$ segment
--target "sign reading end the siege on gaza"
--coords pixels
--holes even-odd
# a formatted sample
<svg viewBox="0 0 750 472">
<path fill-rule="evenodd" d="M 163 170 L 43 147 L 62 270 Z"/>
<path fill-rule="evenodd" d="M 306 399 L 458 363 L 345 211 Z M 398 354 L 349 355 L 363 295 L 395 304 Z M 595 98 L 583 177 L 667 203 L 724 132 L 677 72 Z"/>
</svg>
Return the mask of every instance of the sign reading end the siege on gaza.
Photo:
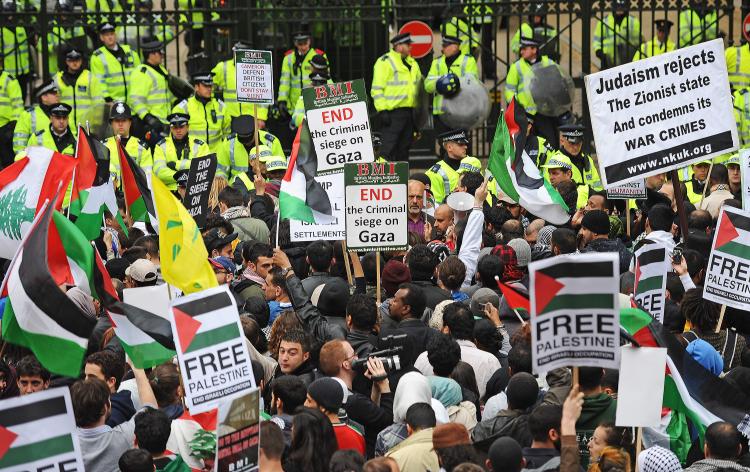
<svg viewBox="0 0 750 472">
<path fill-rule="evenodd" d="M 725 153 L 738 148 L 738 139 L 724 55 L 723 41 L 718 39 L 606 70 L 586 76 L 585 82 L 593 133 L 595 138 L 602 181 L 607 188 L 652 175 L 683 167 L 691 163 Z"/>
</svg>

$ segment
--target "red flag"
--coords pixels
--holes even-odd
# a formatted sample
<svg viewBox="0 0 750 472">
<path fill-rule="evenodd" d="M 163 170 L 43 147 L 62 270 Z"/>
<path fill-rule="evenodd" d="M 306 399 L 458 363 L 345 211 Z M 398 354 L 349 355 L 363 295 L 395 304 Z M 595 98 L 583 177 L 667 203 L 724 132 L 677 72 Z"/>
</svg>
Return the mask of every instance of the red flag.
<svg viewBox="0 0 750 472">
<path fill-rule="evenodd" d="M 517 309 L 522 308 L 528 312 L 530 312 L 530 302 L 528 298 L 519 292 L 515 289 L 509 286 L 498 280 L 497 283 L 504 296 L 507 303 L 511 309 Z"/>
</svg>

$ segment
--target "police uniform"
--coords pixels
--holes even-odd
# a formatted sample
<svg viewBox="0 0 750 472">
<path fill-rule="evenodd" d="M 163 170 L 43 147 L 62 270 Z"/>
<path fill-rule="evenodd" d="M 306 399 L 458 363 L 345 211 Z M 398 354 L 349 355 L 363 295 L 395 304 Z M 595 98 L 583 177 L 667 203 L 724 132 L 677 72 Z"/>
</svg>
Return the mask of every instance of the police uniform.
<svg viewBox="0 0 750 472">
<path fill-rule="evenodd" d="M 601 69 L 607 68 L 630 62 L 633 56 L 643 42 L 640 21 L 633 16 L 626 14 L 629 6 L 629 0 L 614 0 L 613 7 L 615 13 L 621 12 L 620 16 L 610 13 L 603 21 L 599 20 L 594 31 L 593 40 L 593 48 L 597 57 L 601 60 Z"/>
<path fill-rule="evenodd" d="M 414 134 L 413 109 L 417 103 L 418 89 L 422 76 L 418 64 L 411 56 L 404 57 L 393 49 L 377 60 L 375 64 L 371 88 L 371 94 L 374 106 L 378 113 L 381 127 L 380 131 L 382 138 L 381 154 L 390 161 L 407 161 Z M 390 42 L 395 47 L 401 44 L 412 44 L 410 33 L 395 35 Z"/>
<path fill-rule="evenodd" d="M 13 26 L 16 19 L 12 18 L 12 14 L 16 12 L 16 1 L 11 2 L 3 2 L 3 12 L 8 16 L 4 23 L 9 26 L 2 26 L 2 42 L 3 70 L 12 75 L 18 80 L 22 90 L 22 95 L 25 101 L 26 87 L 30 78 L 31 70 L 30 66 L 31 60 L 30 55 L 29 42 L 25 28 L 21 26 Z"/>
<path fill-rule="evenodd" d="M 431 184 L 430 188 L 436 203 L 443 203 L 449 194 L 455 189 L 459 182 L 460 174 L 467 172 L 481 172 L 481 163 L 476 157 L 466 156 L 460 160 L 447 157 L 440 160 L 427 171 L 425 173 L 430 180 Z M 452 130 L 438 136 L 442 145 L 452 141 L 461 144 L 470 144 L 465 130 Z"/>
<path fill-rule="evenodd" d="M 314 56 L 319 55 L 324 57 L 328 63 L 327 57 L 324 51 L 320 49 L 310 47 L 304 56 L 300 56 L 297 52 L 296 48 L 289 49 L 285 54 L 282 63 L 281 73 L 279 81 L 279 89 L 277 103 L 288 114 L 288 108 L 295 105 L 300 95 L 303 88 L 310 85 L 309 76 L 312 71 L 312 67 L 310 63 Z M 309 41 L 311 37 L 309 33 L 303 32 L 297 32 L 293 38 L 295 43 L 300 42 Z"/>
<path fill-rule="evenodd" d="M 216 152 L 221 142 L 229 132 L 231 118 L 226 113 L 224 101 L 211 97 L 205 98 L 199 96 L 197 92 L 193 96 L 180 102 L 172 109 L 173 114 L 179 112 L 188 114 L 190 118 L 189 126 L 192 134 L 206 142 L 212 152 Z M 201 72 L 192 75 L 193 84 L 202 84 L 213 87 L 212 72 Z"/>
<path fill-rule="evenodd" d="M 517 54 L 520 54 L 520 42 L 521 36 L 534 39 L 540 46 L 540 54 L 545 55 L 556 61 L 559 59 L 558 45 L 558 31 L 553 27 L 546 23 L 547 8 L 545 4 L 541 3 L 536 3 L 531 6 L 531 13 L 527 22 L 522 23 L 521 27 L 515 33 L 511 41 L 511 50 Z M 541 17 L 541 21 L 537 24 L 534 19 L 535 15 Z"/>
<path fill-rule="evenodd" d="M 290 125 L 290 127 L 298 128 L 302 123 L 305 118 L 305 111 L 303 96 L 300 95 L 293 110 Z M 316 86 L 323 85 L 327 83 L 333 83 L 327 71 L 320 71 L 316 70 L 310 74 L 311 85 Z"/>
<path fill-rule="evenodd" d="M 64 133 L 60 135 L 52 131 L 52 123 L 43 129 L 37 130 L 35 134 L 29 139 L 27 146 L 41 146 L 64 154 L 75 155 L 76 139 L 68 126 Z M 50 108 L 50 116 L 68 117 L 73 109 L 70 105 L 63 103 L 58 103 Z"/>
<path fill-rule="evenodd" d="M 729 47 L 725 50 L 725 59 L 730 85 L 733 90 L 741 90 L 750 86 L 750 44 L 746 43 L 742 43 Z"/>
<path fill-rule="evenodd" d="M 733 98 L 734 113 L 740 140 L 740 148 L 750 147 L 750 89 L 741 89 L 734 91 Z"/>
<path fill-rule="evenodd" d="M 49 94 L 53 94 L 57 95 L 58 91 L 53 82 L 49 81 L 39 86 L 35 91 L 35 95 L 40 103 L 34 106 L 29 107 L 20 114 L 15 126 L 13 133 L 13 150 L 15 155 L 23 151 L 27 145 L 29 138 L 39 130 L 45 129 L 50 123 L 49 118 L 49 106 L 42 104 L 42 96 Z"/>
<path fill-rule="evenodd" d="M 168 79 L 169 73 L 161 63 L 154 65 L 146 62 L 133 71 L 130 78 L 130 97 L 128 101 L 134 114 L 144 122 L 146 128 L 152 131 L 160 130 L 163 124 L 167 124 L 167 117 L 172 111 L 172 104 L 175 98 L 168 86 Z M 162 50 L 163 44 L 159 41 L 143 43 L 141 49 L 145 60 L 151 54 Z"/>
<path fill-rule="evenodd" d="M 84 124 L 90 118 L 88 113 L 94 105 L 100 103 L 105 97 L 103 87 L 98 78 L 87 69 L 82 67 L 75 73 L 71 73 L 67 70 L 57 72 L 54 77 L 53 81 L 60 94 L 61 101 L 72 106 L 71 123 L 75 126 L 78 124 Z M 73 48 L 66 52 L 65 56 L 66 60 L 83 60 L 83 56 L 80 50 Z"/>
<path fill-rule="evenodd" d="M 259 120 L 264 121 L 268 120 L 268 107 L 264 105 L 257 105 L 258 116 L 255 116 L 256 105 L 238 102 L 236 90 L 236 68 L 233 58 L 228 60 L 220 62 L 212 69 L 214 86 L 221 89 L 221 95 L 225 105 L 225 114 L 231 118 L 237 116 L 244 114 L 248 114 Z M 233 48 L 233 52 L 251 46 L 246 46 L 241 43 L 237 43 Z"/>
<path fill-rule="evenodd" d="M 719 25 L 718 14 L 715 9 L 710 9 L 705 6 L 705 0 L 700 0 L 696 1 L 691 1 L 692 8 L 685 9 L 680 12 L 678 19 L 678 47 L 684 47 L 715 39 L 719 37 Z"/>
<path fill-rule="evenodd" d="M 685 198 L 696 206 L 699 203 L 703 196 L 704 187 L 708 182 L 708 175 L 705 181 L 702 182 L 695 178 L 694 172 L 691 172 L 693 166 L 701 164 L 711 165 L 711 159 L 706 159 L 692 164 L 691 166 L 687 166 L 680 169 L 680 179 L 685 182 L 686 192 Z"/>
<path fill-rule="evenodd" d="M 90 59 L 90 70 L 100 81 L 104 90 L 104 95 L 119 101 L 129 101 L 129 83 L 131 73 L 141 62 L 137 54 L 133 52 L 129 46 L 119 43 L 116 50 L 110 50 L 106 46 L 102 46 L 94 51 Z M 114 31 L 116 27 L 107 21 L 99 27 L 99 33 Z"/>
<path fill-rule="evenodd" d="M 122 164 L 119 157 L 118 139 L 128 154 L 146 173 L 150 173 L 153 164 L 152 153 L 145 141 L 142 141 L 132 135 L 130 136 L 112 136 L 103 141 L 104 145 L 109 149 L 110 154 L 110 174 L 117 182 L 121 182 L 121 168 Z M 110 123 L 114 120 L 132 120 L 132 115 L 130 107 L 123 102 L 117 102 L 112 105 L 109 118 Z"/>
<path fill-rule="evenodd" d="M 471 27 L 464 17 L 454 16 L 441 25 L 441 33 L 443 37 L 457 37 L 460 41 L 460 49 L 461 53 L 475 57 L 474 53 L 481 45 L 481 40 L 479 35 Z"/>
<path fill-rule="evenodd" d="M 639 60 L 659 55 L 664 53 L 673 51 L 676 49 L 676 45 L 669 39 L 669 35 L 673 22 L 664 19 L 654 20 L 657 31 L 664 32 L 665 34 L 665 41 L 661 42 L 656 36 L 651 40 L 643 44 L 633 57 L 633 61 Z"/>
<path fill-rule="evenodd" d="M 176 171 L 190 169 L 190 159 L 207 155 L 210 151 L 206 143 L 200 139 L 192 136 L 188 133 L 183 140 L 177 141 L 172 134 L 156 143 L 153 153 L 153 171 L 170 190 L 176 190 L 177 186 L 174 177 Z M 166 118 L 172 127 L 188 126 L 189 116 L 182 113 L 172 113 Z"/>
<path fill-rule="evenodd" d="M 541 166 L 548 170 L 552 162 L 569 162 L 571 167 L 572 179 L 577 185 L 578 191 L 577 208 L 584 208 L 588 200 L 589 190 L 599 191 L 603 190 L 600 177 L 597 169 L 592 157 L 587 155 L 582 152 L 577 156 L 572 156 L 567 153 L 561 145 L 560 150 L 555 151 L 548 154 L 547 165 Z M 583 139 L 584 131 L 583 126 L 574 124 L 564 125 L 559 127 L 560 134 L 568 141 L 572 143 L 577 143 Z M 545 169 L 545 178 L 549 181 L 549 171 Z"/>
<path fill-rule="evenodd" d="M 217 176 L 221 176 L 232 182 L 237 175 L 250 169 L 250 161 L 254 156 L 254 119 L 248 115 L 233 118 L 231 127 L 233 132 L 220 145 L 217 152 Z M 284 155 L 279 139 L 264 130 L 259 130 L 259 139 L 262 146 L 267 146 L 273 155 L 282 156 Z"/>
<path fill-rule="evenodd" d="M 273 153 L 269 147 L 264 145 L 260 145 L 252 148 L 247 152 L 248 156 L 248 165 L 247 170 L 240 171 L 233 175 L 229 182 L 230 185 L 247 193 L 255 189 L 254 185 L 253 176 L 254 174 L 252 166 L 249 164 L 258 157 L 259 161 L 264 164 L 273 158 Z M 262 173 L 262 167 L 260 170 Z M 285 159 L 283 156 L 281 158 Z"/>
<path fill-rule="evenodd" d="M 433 110 L 435 130 L 438 135 L 451 129 L 441 121 L 440 117 L 444 112 L 444 97 L 454 96 L 460 89 L 460 79 L 467 76 L 471 76 L 478 80 L 478 72 L 476 60 L 472 56 L 459 52 L 451 57 L 442 56 L 433 60 L 427 76 L 424 81 L 424 88 L 427 93 L 433 94 Z M 453 36 L 443 36 L 442 41 L 444 47 L 451 44 L 460 44 L 460 38 Z M 454 79 L 456 83 L 452 89 L 450 84 Z"/>
<path fill-rule="evenodd" d="M 23 110 L 23 101 L 21 89 L 19 84 L 15 77 L 5 71 L 0 71 L 0 164 L 4 167 L 12 163 L 14 158 L 13 149 L 13 143 L 14 129 L 21 113 Z"/>
</svg>

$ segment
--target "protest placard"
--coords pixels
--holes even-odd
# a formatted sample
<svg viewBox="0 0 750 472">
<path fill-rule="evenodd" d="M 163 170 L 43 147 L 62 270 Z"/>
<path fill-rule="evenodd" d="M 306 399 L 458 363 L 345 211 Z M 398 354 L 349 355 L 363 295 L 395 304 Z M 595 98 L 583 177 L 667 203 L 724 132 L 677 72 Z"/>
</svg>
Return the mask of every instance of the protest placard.
<svg viewBox="0 0 750 472">
<path fill-rule="evenodd" d="M 596 366 L 619 369 L 619 261 L 617 253 L 586 253 L 559 256 L 535 262 L 529 265 L 530 276 L 532 348 L 532 365 L 535 373 L 540 373 L 564 366 Z"/>
<path fill-rule="evenodd" d="M 622 346 L 620 356 L 619 385 L 616 414 L 616 425 L 626 427 L 656 427 L 660 425 L 664 388 L 667 348 Z"/>
<path fill-rule="evenodd" d="M 248 472 L 258 470 L 259 465 L 260 415 L 260 389 L 256 389 L 238 398 L 222 402 L 218 410 L 217 451 L 216 457 L 217 467 L 217 472 Z"/>
<path fill-rule="evenodd" d="M 346 192 L 346 243 L 349 250 L 364 252 L 387 250 L 403 250 L 407 248 L 407 198 L 408 162 L 390 162 L 385 163 L 347 164 L 344 169 Z"/>
<path fill-rule="evenodd" d="M 207 411 L 218 406 L 220 401 L 236 398 L 243 395 L 255 386 L 250 359 L 235 303 L 227 285 L 223 285 L 176 299 L 172 304 L 171 322 L 185 393 L 185 403 L 192 413 Z"/>
<path fill-rule="evenodd" d="M 236 95 L 239 102 L 262 104 L 274 104 L 273 68 L 272 63 L 273 51 L 239 49 L 234 52 L 234 57 L 236 69 Z"/>
<path fill-rule="evenodd" d="M 7 399 L 0 402 L 0 471 L 40 471 L 44 470 L 75 471 L 85 471 L 82 458 L 69 390 L 66 386 L 38 392 L 33 394 Z"/>
<path fill-rule="evenodd" d="M 740 158 L 741 177 L 742 199 L 743 210 L 750 211 L 750 148 L 748 149 L 742 149 L 739 154 Z"/>
<path fill-rule="evenodd" d="M 614 186 L 606 189 L 607 199 L 645 199 L 647 195 L 645 180 L 636 180 L 625 184 Z"/>
<path fill-rule="evenodd" d="M 609 69 L 586 76 L 585 82 L 593 133 L 595 139 L 602 182 L 606 188 L 674 169 L 737 149 L 738 138 L 724 55 L 723 40 L 717 39 Z"/>
<path fill-rule="evenodd" d="M 185 207 L 193 218 L 200 229 L 204 226 L 208 211 L 208 200 L 217 166 L 217 158 L 216 154 L 209 154 L 191 159 L 185 196 L 183 202 Z"/>
<path fill-rule="evenodd" d="M 745 310 L 750 306 L 750 213 L 727 206 L 722 206 L 719 216 L 707 267 L 703 294 L 704 298 L 718 303 Z"/>
<path fill-rule="evenodd" d="M 371 162 L 375 161 L 367 107 L 367 94 L 363 78 L 357 80 L 304 88 L 302 93 L 309 129 L 318 158 L 318 173 L 343 168 L 345 164 Z"/>
<path fill-rule="evenodd" d="M 344 212 L 345 198 L 344 177 L 343 170 L 330 174 L 316 176 L 315 180 L 319 182 L 328 195 L 332 209 L 332 218 L 330 223 L 309 223 L 297 220 L 290 220 L 290 236 L 292 241 L 339 240 L 345 240 L 345 217 Z"/>
<path fill-rule="evenodd" d="M 634 297 L 643 309 L 660 322 L 663 322 L 664 311 L 666 300 L 666 284 L 667 274 L 671 269 L 670 255 L 666 247 L 653 240 L 643 239 L 639 244 L 634 253 L 635 257 L 634 265 L 635 273 Z"/>
</svg>

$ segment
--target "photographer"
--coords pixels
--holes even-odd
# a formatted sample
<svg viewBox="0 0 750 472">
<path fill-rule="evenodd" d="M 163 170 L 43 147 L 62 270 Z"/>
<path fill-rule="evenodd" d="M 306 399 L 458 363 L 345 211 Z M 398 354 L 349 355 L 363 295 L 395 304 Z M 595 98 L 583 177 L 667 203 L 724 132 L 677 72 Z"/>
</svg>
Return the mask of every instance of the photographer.
<svg viewBox="0 0 750 472">
<path fill-rule="evenodd" d="M 350 419 L 364 426 L 367 452 L 369 457 L 373 456 L 375 443 L 378 433 L 393 422 L 393 396 L 385 367 L 379 358 L 373 357 L 368 359 L 364 376 L 372 380 L 373 384 L 371 398 L 352 391 L 352 383 L 359 373 L 355 371 L 353 365 L 357 356 L 352 346 L 347 341 L 339 340 L 332 340 L 322 346 L 319 356 L 319 368 L 322 373 L 337 380 L 347 391 L 344 401 L 343 407 Z"/>
</svg>

